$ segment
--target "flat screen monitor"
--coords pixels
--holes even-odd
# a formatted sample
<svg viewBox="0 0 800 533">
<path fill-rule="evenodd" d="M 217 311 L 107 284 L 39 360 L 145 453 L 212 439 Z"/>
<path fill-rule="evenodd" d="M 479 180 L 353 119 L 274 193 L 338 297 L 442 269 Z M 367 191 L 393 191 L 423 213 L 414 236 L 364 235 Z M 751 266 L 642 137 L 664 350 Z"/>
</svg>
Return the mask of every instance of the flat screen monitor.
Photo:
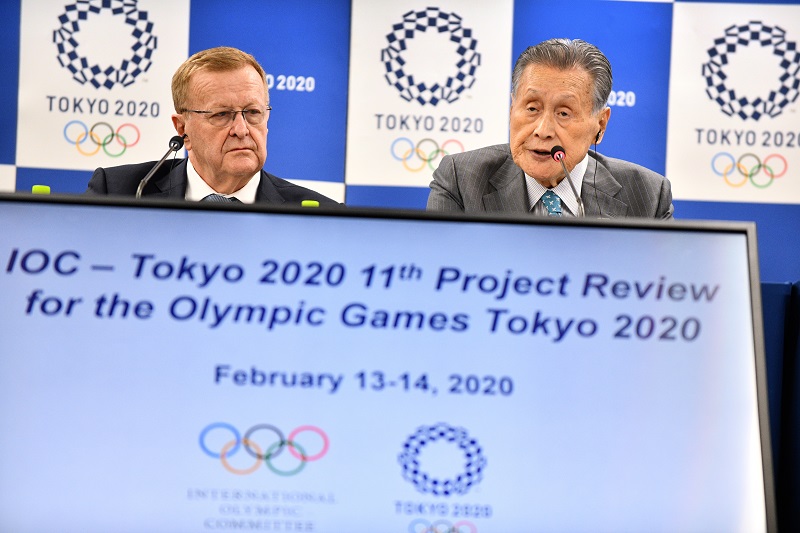
<svg viewBox="0 0 800 533">
<path fill-rule="evenodd" d="M 288 208 L 7 195 L 0 200 L 0 530 L 20 532 L 195 531 L 433 532 L 774 531 L 775 523 L 755 235 L 753 224 L 593 220 L 549 220 L 503 216 L 458 216 L 391 210 Z"/>
</svg>

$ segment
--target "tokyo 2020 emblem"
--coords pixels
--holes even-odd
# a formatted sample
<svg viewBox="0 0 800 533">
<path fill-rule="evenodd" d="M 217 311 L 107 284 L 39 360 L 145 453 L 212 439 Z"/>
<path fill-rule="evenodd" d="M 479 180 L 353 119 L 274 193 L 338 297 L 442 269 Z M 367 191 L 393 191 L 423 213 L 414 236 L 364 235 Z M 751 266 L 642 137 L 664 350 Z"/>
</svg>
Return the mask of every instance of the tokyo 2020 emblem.
<svg viewBox="0 0 800 533">
<path fill-rule="evenodd" d="M 157 38 L 153 33 L 153 23 L 148 20 L 148 13 L 137 8 L 137 0 L 80 0 L 65 6 L 64 12 L 58 19 L 60 25 L 53 33 L 53 39 L 58 51 L 57 58 L 62 67 L 70 71 L 74 80 L 81 84 L 89 84 L 96 88 L 111 89 L 117 85 L 126 87 L 134 83 L 138 76 L 149 69 L 152 63 L 152 56 L 157 46 Z M 124 17 L 124 23 L 130 27 L 130 35 L 132 42 L 129 56 L 120 58 L 116 65 L 101 65 L 91 58 L 91 50 L 82 50 L 80 42 L 81 25 L 91 17 L 99 14 L 106 12 L 116 17 Z"/>
<path fill-rule="evenodd" d="M 432 494 L 438 496 L 463 495 L 482 480 L 487 461 L 483 454 L 482 448 L 476 439 L 470 436 L 464 428 L 451 426 L 445 423 L 438 423 L 431 426 L 420 426 L 415 433 L 410 436 L 403 445 L 402 451 L 397 458 L 402 467 L 403 477 L 414 485 L 419 492 Z M 450 445 L 453 453 L 461 455 L 464 464 L 463 471 L 446 478 L 437 478 L 422 469 L 421 456 L 426 446 L 438 441 Z"/>
<path fill-rule="evenodd" d="M 392 32 L 386 36 L 388 45 L 381 50 L 381 60 L 385 66 L 385 79 L 390 86 L 395 87 L 403 99 L 410 102 L 415 101 L 421 104 L 435 106 L 442 101 L 450 103 L 457 101 L 464 91 L 472 87 L 475 82 L 475 72 L 480 65 L 481 55 L 477 51 L 478 41 L 474 38 L 472 29 L 462 27 L 462 17 L 455 13 L 442 12 L 438 7 L 429 7 L 418 11 L 412 10 L 404 14 L 402 22 L 392 25 Z M 441 65 L 442 71 L 448 75 L 443 82 L 416 79 L 413 73 L 413 65 L 409 65 L 405 54 L 408 44 L 417 34 L 430 31 L 448 35 L 449 41 L 455 43 L 456 61 L 453 65 Z"/>
<path fill-rule="evenodd" d="M 710 99 L 717 103 L 724 114 L 744 120 L 751 119 L 757 121 L 765 115 L 774 118 L 781 114 L 785 107 L 796 100 L 800 91 L 800 53 L 796 42 L 786 40 L 786 31 L 779 27 L 767 25 L 760 21 L 751 21 L 742 25 L 733 25 L 725 29 L 725 35 L 714 40 L 714 46 L 707 51 L 709 60 L 702 65 L 702 73 L 706 82 L 706 93 Z M 764 93 L 759 95 L 746 95 L 730 85 L 731 58 L 743 47 L 760 47 L 765 55 L 765 62 L 770 55 L 777 56 L 779 72 L 774 80 L 770 79 L 762 80 L 764 84 Z"/>
</svg>

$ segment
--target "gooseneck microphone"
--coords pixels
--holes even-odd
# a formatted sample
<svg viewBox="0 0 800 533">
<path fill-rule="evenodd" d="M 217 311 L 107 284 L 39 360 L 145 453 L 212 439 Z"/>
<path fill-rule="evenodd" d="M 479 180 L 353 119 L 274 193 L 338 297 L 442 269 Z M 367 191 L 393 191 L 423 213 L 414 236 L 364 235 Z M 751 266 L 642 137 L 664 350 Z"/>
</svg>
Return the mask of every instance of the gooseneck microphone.
<svg viewBox="0 0 800 533">
<path fill-rule="evenodd" d="M 141 197 L 142 191 L 150 179 L 160 167 L 171 153 L 176 152 L 182 148 L 184 144 L 184 139 L 186 136 L 185 134 L 182 136 L 173 136 L 169 142 L 169 149 L 140 182 L 137 189 L 136 196 L 137 199 Z"/>
<path fill-rule="evenodd" d="M 552 147 L 550 153 L 554 160 L 558 161 L 561 165 L 564 174 L 576 199 L 578 206 L 578 216 L 585 217 L 585 213 L 581 199 L 572 181 L 569 173 L 566 168 L 565 164 L 563 160 L 565 157 L 565 152 L 564 148 L 558 145 Z"/>
</svg>

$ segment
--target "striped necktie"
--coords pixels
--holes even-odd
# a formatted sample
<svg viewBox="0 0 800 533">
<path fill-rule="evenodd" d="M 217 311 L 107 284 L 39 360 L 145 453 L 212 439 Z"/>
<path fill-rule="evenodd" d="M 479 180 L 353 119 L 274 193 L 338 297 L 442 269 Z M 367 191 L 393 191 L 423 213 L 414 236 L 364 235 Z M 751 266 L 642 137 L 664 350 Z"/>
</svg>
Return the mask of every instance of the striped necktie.
<svg viewBox="0 0 800 533">
<path fill-rule="evenodd" d="M 201 201 L 206 202 L 215 202 L 219 203 L 230 202 L 241 202 L 237 198 L 233 197 L 227 197 L 217 194 L 210 194 L 202 199 Z"/>
</svg>

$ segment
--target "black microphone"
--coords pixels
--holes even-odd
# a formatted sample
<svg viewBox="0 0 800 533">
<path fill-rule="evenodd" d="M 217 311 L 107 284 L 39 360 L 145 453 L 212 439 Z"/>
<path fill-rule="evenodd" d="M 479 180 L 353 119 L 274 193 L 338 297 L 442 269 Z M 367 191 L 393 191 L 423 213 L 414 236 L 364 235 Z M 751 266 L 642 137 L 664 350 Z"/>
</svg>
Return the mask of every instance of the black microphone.
<svg viewBox="0 0 800 533">
<path fill-rule="evenodd" d="M 565 157 L 565 151 L 563 147 L 556 145 L 551 149 L 550 153 L 554 160 L 560 162 L 563 172 L 569 184 L 578 204 L 578 216 L 585 217 L 585 213 L 581 199 L 572 181 L 569 173 L 566 168 L 565 164 L 563 160 Z"/>
<path fill-rule="evenodd" d="M 137 199 L 141 197 L 142 191 L 150 179 L 160 167 L 171 153 L 176 152 L 182 148 L 184 144 L 184 139 L 186 136 L 185 134 L 182 136 L 173 136 L 169 142 L 169 149 L 140 182 L 137 189 L 136 196 Z"/>
</svg>

